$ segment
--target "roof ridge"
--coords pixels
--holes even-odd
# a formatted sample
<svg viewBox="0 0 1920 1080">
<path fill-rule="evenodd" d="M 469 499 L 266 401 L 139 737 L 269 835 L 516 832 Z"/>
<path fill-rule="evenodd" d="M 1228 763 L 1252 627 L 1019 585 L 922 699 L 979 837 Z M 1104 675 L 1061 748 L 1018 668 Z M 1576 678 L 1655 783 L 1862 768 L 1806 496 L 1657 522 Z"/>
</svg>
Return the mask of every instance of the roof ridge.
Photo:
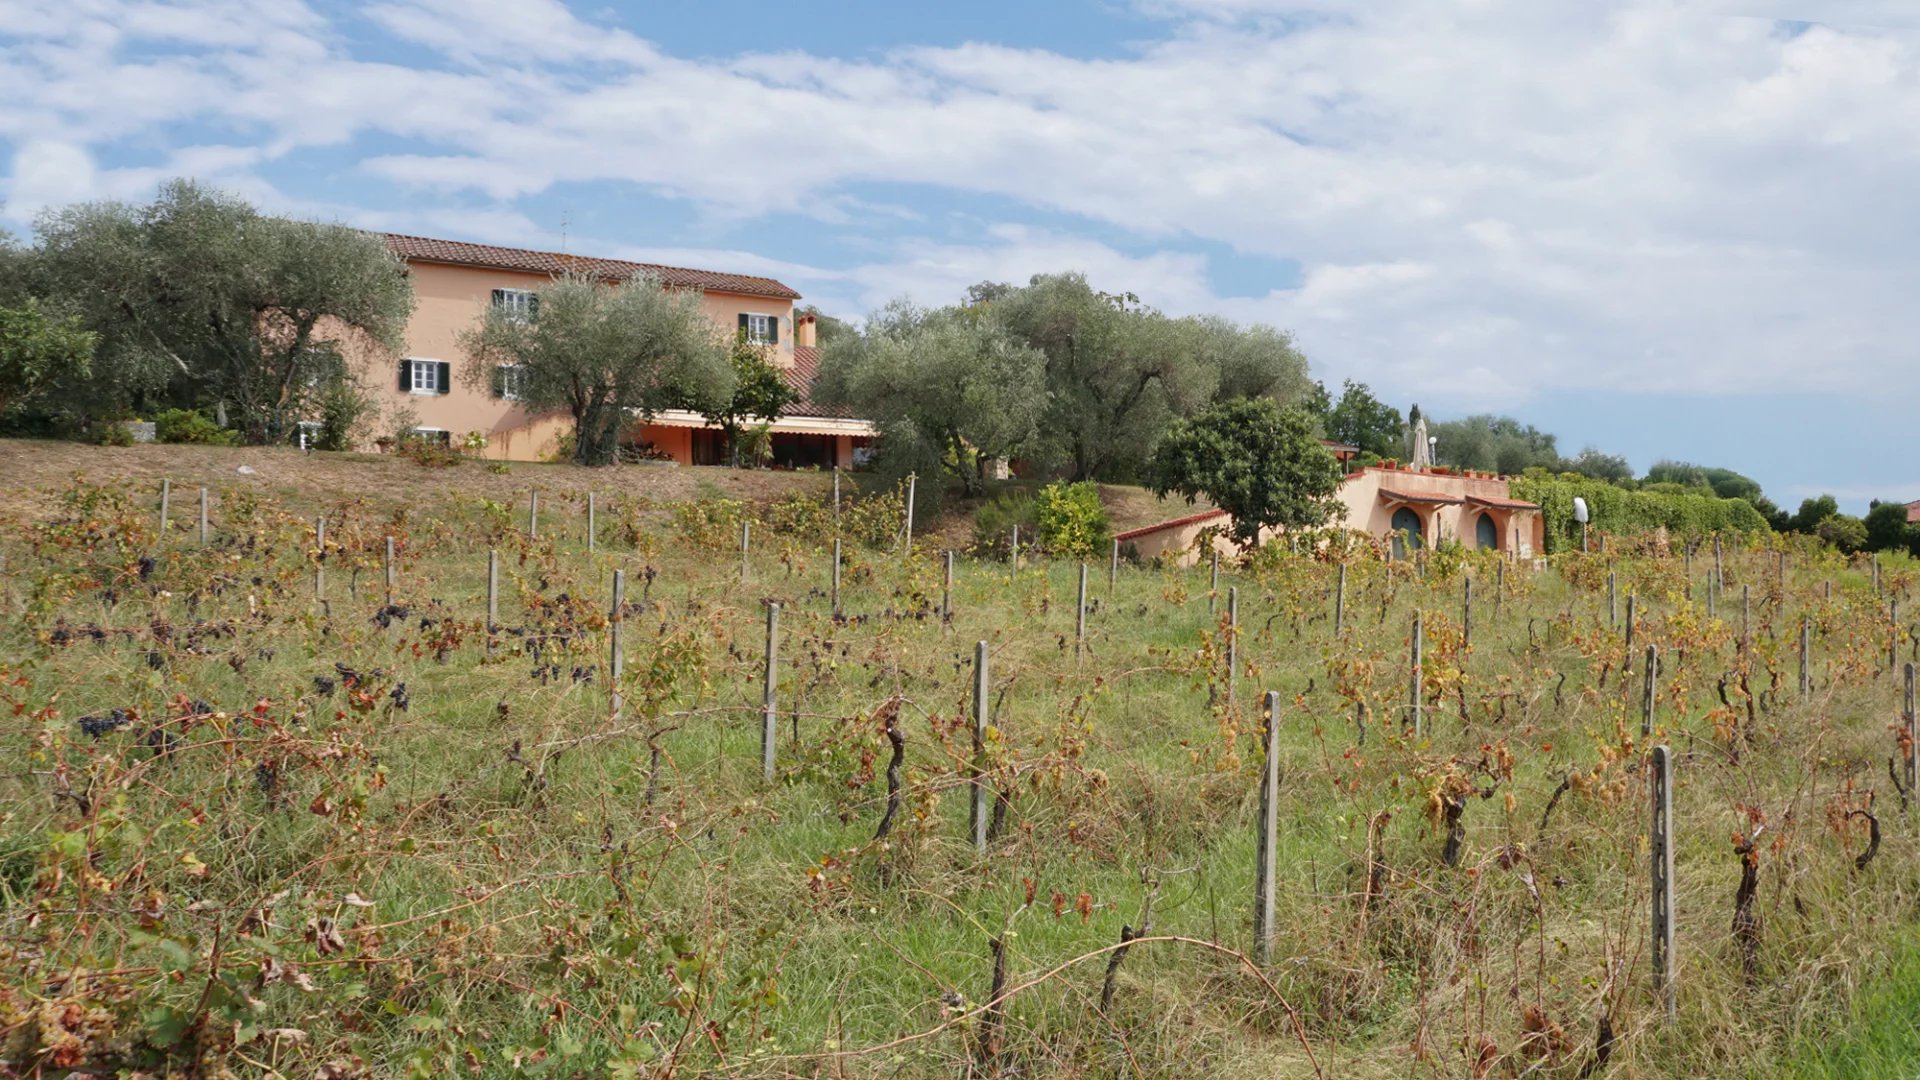
<svg viewBox="0 0 1920 1080">
<path fill-rule="evenodd" d="M 390 250 L 401 258 L 536 273 L 581 272 L 609 278 L 626 278 L 642 272 L 652 273 L 668 285 L 798 300 L 801 294 L 776 278 L 599 256 L 584 255 L 383 231 L 380 235 Z"/>
</svg>

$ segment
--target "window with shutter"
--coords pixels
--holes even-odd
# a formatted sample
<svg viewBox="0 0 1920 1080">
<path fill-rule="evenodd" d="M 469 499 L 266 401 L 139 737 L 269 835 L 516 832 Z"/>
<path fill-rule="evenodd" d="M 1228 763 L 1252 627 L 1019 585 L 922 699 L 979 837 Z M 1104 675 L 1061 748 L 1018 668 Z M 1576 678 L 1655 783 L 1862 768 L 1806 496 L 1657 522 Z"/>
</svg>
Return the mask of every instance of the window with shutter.
<svg viewBox="0 0 1920 1080">
<path fill-rule="evenodd" d="M 537 312 L 537 297 L 531 290 L 511 289 L 493 289 L 492 294 L 492 305 L 511 318 L 523 320 L 532 318 Z"/>
<path fill-rule="evenodd" d="M 443 395 L 450 392 L 450 363 L 427 359 L 410 359 L 402 361 L 402 389 L 417 395 Z"/>
<path fill-rule="evenodd" d="M 747 340 L 754 344 L 768 345 L 777 343 L 777 335 L 778 317 L 770 315 L 751 313 L 742 314 L 742 326 L 745 331 Z"/>
</svg>

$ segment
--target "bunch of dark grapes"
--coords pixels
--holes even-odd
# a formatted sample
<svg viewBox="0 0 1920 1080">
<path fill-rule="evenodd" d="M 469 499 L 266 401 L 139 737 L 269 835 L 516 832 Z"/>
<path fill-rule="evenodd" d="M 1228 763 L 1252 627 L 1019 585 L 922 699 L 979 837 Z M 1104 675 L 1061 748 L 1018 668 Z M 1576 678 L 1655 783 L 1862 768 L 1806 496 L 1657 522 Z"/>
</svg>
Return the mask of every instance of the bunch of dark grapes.
<svg viewBox="0 0 1920 1080">
<path fill-rule="evenodd" d="M 115 708 L 104 714 L 84 716 L 78 720 L 78 725 L 84 734 L 96 739 L 131 724 L 136 717 L 132 711 L 121 708 Z"/>
</svg>

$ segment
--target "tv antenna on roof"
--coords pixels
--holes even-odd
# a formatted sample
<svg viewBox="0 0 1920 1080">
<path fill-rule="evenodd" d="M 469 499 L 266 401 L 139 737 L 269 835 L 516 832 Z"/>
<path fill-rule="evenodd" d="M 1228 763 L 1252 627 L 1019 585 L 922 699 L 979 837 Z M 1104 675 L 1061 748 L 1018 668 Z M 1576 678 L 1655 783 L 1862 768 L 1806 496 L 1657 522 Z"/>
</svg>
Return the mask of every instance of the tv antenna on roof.
<svg viewBox="0 0 1920 1080">
<path fill-rule="evenodd" d="M 562 254 L 567 254 L 568 236 L 570 221 L 570 208 L 564 208 L 562 214 L 560 237 L 561 241 L 560 248 Z"/>
</svg>

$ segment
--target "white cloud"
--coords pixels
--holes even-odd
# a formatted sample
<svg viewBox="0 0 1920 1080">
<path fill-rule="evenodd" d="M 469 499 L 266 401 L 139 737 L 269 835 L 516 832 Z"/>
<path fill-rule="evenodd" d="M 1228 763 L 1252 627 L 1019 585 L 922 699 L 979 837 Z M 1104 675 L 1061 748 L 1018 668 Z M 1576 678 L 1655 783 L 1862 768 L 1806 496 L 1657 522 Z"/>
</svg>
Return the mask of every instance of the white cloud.
<svg viewBox="0 0 1920 1080">
<path fill-rule="evenodd" d="M 858 265 L 777 264 L 726 249 L 667 252 L 781 275 L 830 307 L 857 313 L 901 292 L 938 303 L 973 282 L 1075 267 L 1174 312 L 1214 310 L 1293 328 L 1320 370 L 1444 407 L 1511 407 L 1543 393 L 1804 391 L 1862 395 L 1911 384 L 1920 318 L 1904 296 L 1915 269 L 1905 239 L 1920 225 L 1920 16 L 1893 0 L 1821 3 L 1818 21 L 1787 0 L 1678 5 L 1662 0 L 1380 0 L 1360 7 L 1317 0 L 1152 0 L 1167 35 L 1119 58 L 1087 59 L 982 44 L 904 50 L 862 62 L 775 51 L 693 62 L 560 1 L 377 0 L 364 16 L 430 58 L 414 68 L 354 56 L 349 36 L 296 0 L 278 0 L 257 19 L 245 0 L 0 0 L 0 137 L 17 147 L 9 206 L 143 181 L 168 169 L 204 168 L 239 187 L 289 153 L 371 137 L 381 145 L 359 168 L 415 191 L 417 231 L 441 221 L 505 243 L 543 236 L 514 203 L 563 183 L 612 182 L 695 203 L 712 219 L 795 212 L 890 243 Z M 968 224 L 864 202 L 863 183 L 936 187 L 1023 203 L 1057 216 L 1049 227 Z M 1250 297 L 1215 295 L 1194 238 L 1302 266 L 1301 286 Z M 144 147 L 151 163 L 64 188 L 45 179 L 93 151 Z M 1075 235 L 1075 218 L 1130 235 L 1133 252 Z M 197 151 L 154 148 L 185 126 Z M 343 204 L 338 215 L 364 222 L 378 216 Z"/>
<path fill-rule="evenodd" d="M 5 211 L 7 216 L 21 222 L 29 221 L 43 209 L 95 196 L 95 170 L 93 158 L 85 149 L 68 143 L 46 140 L 24 144 L 15 151 L 6 191 Z"/>
</svg>

